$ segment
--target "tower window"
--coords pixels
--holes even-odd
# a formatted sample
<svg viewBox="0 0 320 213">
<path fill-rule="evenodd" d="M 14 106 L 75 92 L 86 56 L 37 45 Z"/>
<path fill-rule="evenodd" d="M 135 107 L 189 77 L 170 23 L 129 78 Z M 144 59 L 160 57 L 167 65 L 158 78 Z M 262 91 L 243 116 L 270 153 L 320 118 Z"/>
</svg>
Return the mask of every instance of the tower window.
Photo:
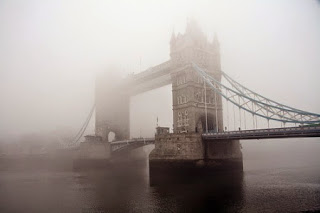
<svg viewBox="0 0 320 213">
<path fill-rule="evenodd" d="M 184 75 L 180 75 L 182 76 L 178 76 L 177 79 L 177 85 L 180 85 L 186 83 L 186 76 Z"/>
<path fill-rule="evenodd" d="M 181 112 L 178 112 L 178 117 L 177 126 L 180 127 L 182 126 L 182 116 Z"/>
<path fill-rule="evenodd" d="M 177 103 L 179 104 L 183 104 L 187 102 L 187 100 L 186 96 L 182 95 L 183 96 L 178 96 L 177 99 Z"/>
</svg>

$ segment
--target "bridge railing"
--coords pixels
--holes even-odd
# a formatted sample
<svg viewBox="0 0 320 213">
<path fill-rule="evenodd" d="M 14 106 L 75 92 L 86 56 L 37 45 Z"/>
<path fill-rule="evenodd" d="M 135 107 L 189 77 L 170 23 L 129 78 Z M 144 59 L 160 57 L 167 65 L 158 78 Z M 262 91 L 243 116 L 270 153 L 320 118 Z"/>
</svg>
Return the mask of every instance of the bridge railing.
<svg viewBox="0 0 320 213">
<path fill-rule="evenodd" d="M 282 128 L 262 129 L 248 130 L 236 131 L 222 132 L 210 133 L 206 133 L 202 134 L 202 137 L 206 139 L 253 139 L 274 138 L 305 137 L 320 137 L 320 126 L 311 126 L 309 127 L 294 127 Z"/>
<path fill-rule="evenodd" d="M 111 142 L 110 141 L 111 147 L 112 152 L 117 152 L 123 150 L 128 148 L 126 147 L 138 146 L 138 147 L 151 144 L 154 144 L 155 139 L 153 138 L 133 138 L 135 139 L 126 140 Z"/>
<path fill-rule="evenodd" d="M 296 127 L 278 128 L 261 129 L 247 130 L 232 131 L 218 132 L 213 132 L 203 133 L 203 135 L 220 135 L 237 134 L 254 133 L 264 133 L 281 132 L 288 132 L 297 131 L 301 131 L 308 130 L 306 131 L 313 130 L 320 130 L 320 126 L 311 126 L 309 127 Z"/>
<path fill-rule="evenodd" d="M 156 139 L 152 138 L 132 138 L 134 139 L 124 140 L 120 141 L 110 142 L 112 145 L 121 144 L 128 144 L 140 142 L 152 142 Z"/>
</svg>

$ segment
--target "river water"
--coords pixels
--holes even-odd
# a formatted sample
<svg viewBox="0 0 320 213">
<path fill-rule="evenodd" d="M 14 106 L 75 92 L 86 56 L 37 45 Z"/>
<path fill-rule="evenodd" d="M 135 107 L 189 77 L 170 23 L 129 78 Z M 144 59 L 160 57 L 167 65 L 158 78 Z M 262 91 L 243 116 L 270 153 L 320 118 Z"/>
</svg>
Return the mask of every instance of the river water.
<svg viewBox="0 0 320 213">
<path fill-rule="evenodd" d="M 36 168 L 23 168 L 9 165 L 0 167 L 0 212 L 72 212 L 93 213 L 116 212 L 303 212 L 307 211 L 312 212 L 320 211 L 320 139 L 283 139 L 279 140 L 242 141 L 244 164 L 244 173 L 219 173 L 215 176 L 191 177 L 182 177 L 180 182 L 150 185 L 150 181 L 147 156 L 153 145 L 138 149 L 129 155 L 115 161 L 103 169 L 98 169 L 82 171 L 74 171 L 70 168 Z"/>
</svg>

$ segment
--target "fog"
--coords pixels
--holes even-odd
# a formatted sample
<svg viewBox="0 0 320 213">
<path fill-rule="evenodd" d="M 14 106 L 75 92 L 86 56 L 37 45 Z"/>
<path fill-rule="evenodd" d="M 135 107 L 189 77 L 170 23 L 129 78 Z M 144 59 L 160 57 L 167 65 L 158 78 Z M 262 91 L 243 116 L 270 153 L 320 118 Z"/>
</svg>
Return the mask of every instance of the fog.
<svg viewBox="0 0 320 213">
<path fill-rule="evenodd" d="M 131 82 L 132 76 L 169 60 L 171 34 L 184 34 L 188 21 L 195 19 L 210 42 L 217 36 L 220 43 L 221 66 L 223 71 L 246 87 L 277 102 L 299 109 L 320 114 L 320 57 L 320 1 L 282 0 L 257 1 L 173 0 L 117 0 L 51 0 L 0 0 L 0 212 L 218 212 L 320 212 L 320 148 L 319 137 L 258 140 L 209 139 L 210 135 L 193 134 L 194 130 L 199 133 L 204 125 L 202 112 L 197 112 L 198 121 L 188 124 L 192 108 L 184 109 L 177 107 L 177 125 L 181 134 L 166 134 L 167 129 L 163 128 L 155 140 L 146 138 L 114 143 L 101 143 L 100 141 L 145 137 L 154 137 L 156 126 L 173 128 L 172 85 L 166 86 L 132 96 L 128 103 L 127 92 L 114 90 L 123 82 L 119 77 Z M 224 125 L 216 125 L 221 116 L 220 111 L 213 116 L 213 93 L 211 93 L 207 129 L 239 130 L 243 127 L 237 113 L 232 116 L 232 106 L 223 109 Z M 74 138 L 84 125 L 94 106 L 99 116 L 93 115 L 83 135 L 95 134 L 95 122 L 99 123 L 96 136 Z M 207 109 L 205 100 L 198 98 L 203 89 L 195 85 L 196 106 Z M 216 57 L 217 43 L 212 43 L 202 50 Z M 196 27 L 189 31 L 193 37 L 184 37 L 187 45 L 190 38 L 196 38 L 195 43 L 201 40 Z M 219 67 L 215 61 L 208 64 L 214 76 Z M 248 112 L 246 124 L 248 130 L 254 126 Z M 178 99 L 178 104 L 185 104 L 186 97 L 184 93 Z M 195 50 L 196 58 L 201 58 L 202 52 Z M 318 131 L 318 127 L 309 127 L 308 131 Z M 279 123 L 271 123 L 271 127 L 281 127 Z M 153 81 L 148 81 L 148 86 L 158 85 Z M 258 123 L 259 128 L 265 127 L 260 119 Z M 161 75 L 156 82 L 165 79 Z M 131 119 L 128 130 L 128 114 Z M 129 114 L 127 108 L 129 102 L 130 106 Z M 228 136 L 232 134 L 214 134 Z"/>
<path fill-rule="evenodd" d="M 320 112 L 319 85 L 320 73 L 320 6 L 319 1 L 230 1 L 226 2 L 208 1 L 37 1 L 11 1 L 1 0 L 0 8 L 0 137 L 5 138 L 31 134 L 44 134 L 63 135 L 67 138 L 76 133 L 86 118 L 94 101 L 95 78 L 99 72 L 112 72 L 115 66 L 123 78 L 132 73 L 138 73 L 169 59 L 169 43 L 172 32 L 184 33 L 188 17 L 196 19 L 210 41 L 216 32 L 221 45 L 221 61 L 222 69 L 231 76 L 251 89 L 267 97 L 293 107 L 316 113 Z M 132 137 L 153 135 L 157 117 L 159 125 L 172 127 L 172 108 L 171 85 L 132 97 L 130 105 L 130 132 Z M 88 127 L 86 134 L 94 134 L 94 117 Z"/>
</svg>

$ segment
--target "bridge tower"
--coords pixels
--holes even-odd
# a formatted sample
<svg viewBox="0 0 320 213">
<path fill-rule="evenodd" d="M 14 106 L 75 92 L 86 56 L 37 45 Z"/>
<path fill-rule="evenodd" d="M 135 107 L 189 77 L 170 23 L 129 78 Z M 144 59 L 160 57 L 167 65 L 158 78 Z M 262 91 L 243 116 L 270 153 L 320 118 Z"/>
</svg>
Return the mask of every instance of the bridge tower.
<svg viewBox="0 0 320 213">
<path fill-rule="evenodd" d="M 173 31 L 170 43 L 170 49 L 171 65 L 173 69 L 171 73 L 172 83 L 173 113 L 174 133 L 197 132 L 201 132 L 207 129 L 210 131 L 222 131 L 223 127 L 222 104 L 221 97 L 217 95 L 205 85 L 203 80 L 192 67 L 192 63 L 195 63 L 205 70 L 212 76 L 219 81 L 221 81 L 220 51 L 219 44 L 216 34 L 212 42 L 209 42 L 207 38 L 201 30 L 198 24 L 192 18 L 187 24 L 186 31 L 182 36 L 180 33 L 176 36 Z"/>
<path fill-rule="evenodd" d="M 169 134 L 156 134 L 155 139 L 155 149 L 149 154 L 149 161 L 150 177 L 156 177 L 162 174 L 166 174 L 186 169 L 188 173 L 193 167 L 197 172 L 204 171 L 233 170 L 242 171 L 243 166 L 242 159 L 241 147 L 238 140 L 203 140 L 202 133 L 206 131 L 223 131 L 223 120 L 222 101 L 221 96 L 216 94 L 204 81 L 193 67 L 193 63 L 198 65 L 216 80 L 221 82 L 220 45 L 216 35 L 211 43 L 201 30 L 198 24 L 193 20 L 189 20 L 184 34 L 172 34 L 170 42 L 171 74 L 173 106 L 173 118 L 174 132 Z"/>
<path fill-rule="evenodd" d="M 95 102 L 96 104 L 95 135 L 102 137 L 102 141 L 108 141 L 109 132 L 113 132 L 115 135 L 115 140 L 124 140 L 129 139 L 129 127 L 130 97 L 127 92 L 126 87 L 123 86 L 125 83 L 121 77 L 117 75 L 119 73 L 111 72 L 100 74 L 106 76 L 99 76 L 96 80 Z"/>
</svg>

